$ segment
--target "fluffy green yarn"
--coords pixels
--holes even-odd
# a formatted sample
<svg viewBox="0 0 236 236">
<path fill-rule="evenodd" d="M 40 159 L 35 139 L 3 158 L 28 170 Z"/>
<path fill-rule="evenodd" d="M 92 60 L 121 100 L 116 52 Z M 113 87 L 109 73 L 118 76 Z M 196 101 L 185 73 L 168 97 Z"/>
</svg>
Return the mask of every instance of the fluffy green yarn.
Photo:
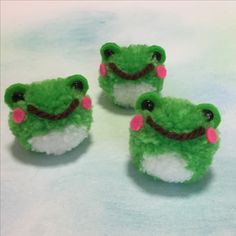
<svg viewBox="0 0 236 236">
<path fill-rule="evenodd" d="M 155 69 L 143 76 L 137 80 L 125 80 L 113 72 L 109 67 L 109 63 L 113 63 L 120 69 L 126 73 L 133 74 L 140 71 L 144 68 L 149 64 L 152 64 L 155 68 L 159 65 L 163 65 L 165 61 L 166 57 L 164 49 L 159 46 L 135 45 L 131 45 L 127 47 L 120 47 L 114 43 L 106 43 L 101 47 L 100 51 L 102 59 L 102 64 L 106 65 L 107 72 L 106 76 L 102 75 L 99 76 L 99 84 L 103 91 L 105 95 L 109 98 L 115 103 L 121 105 L 115 101 L 114 92 L 114 85 L 119 85 L 123 84 L 128 85 L 137 85 L 143 83 L 148 84 L 154 86 L 152 90 L 159 93 L 162 89 L 164 80 L 162 79 L 158 79 L 156 75 Z M 156 52 L 159 55 L 158 60 L 154 55 Z"/>
<path fill-rule="evenodd" d="M 43 82 L 35 82 L 31 84 L 15 84 L 8 87 L 5 93 L 5 101 L 11 109 L 20 108 L 25 112 L 26 117 L 24 121 L 19 124 L 15 123 L 12 117 L 13 111 L 9 112 L 9 127 L 20 143 L 25 149 L 32 150 L 31 146 L 27 141 L 33 137 L 47 134 L 51 131 L 58 131 L 62 130 L 67 126 L 72 124 L 78 127 L 84 126 L 88 129 L 90 128 L 92 120 L 92 110 L 83 109 L 81 102 L 82 99 L 85 95 L 88 89 L 88 84 L 86 79 L 80 75 L 75 75 L 65 78 L 60 78 L 42 81 Z M 58 114 L 62 112 L 66 109 L 73 99 L 79 99 L 79 106 L 69 115 L 65 118 L 58 120 L 43 119 L 27 111 L 27 105 L 31 104 L 43 111 L 52 114 Z M 14 101 L 14 94 L 15 94 L 20 92 L 24 97 L 18 101 Z M 73 88 L 73 83 L 78 81 L 82 84 L 80 89 Z"/>
<path fill-rule="evenodd" d="M 192 178 L 184 182 L 193 182 L 199 180 L 207 171 L 212 161 L 213 157 L 219 146 L 219 138 L 215 144 L 209 143 L 205 135 L 192 139 L 180 141 L 179 140 L 171 139 L 161 134 L 151 127 L 147 122 L 147 117 L 150 116 L 154 121 L 156 123 L 167 130 L 178 134 L 190 132 L 200 127 L 202 127 L 206 129 L 210 127 L 216 129 L 220 122 L 220 114 L 216 107 L 211 104 L 205 104 L 195 105 L 187 100 L 168 97 L 161 98 L 155 93 L 146 93 L 141 96 L 136 103 L 135 109 L 137 114 L 140 114 L 143 118 L 144 123 L 139 131 L 130 130 L 130 154 L 135 165 L 140 171 L 145 172 L 142 165 L 145 155 L 158 157 L 163 154 L 168 154 L 177 153 L 187 164 L 185 168 L 193 172 Z M 209 121 L 203 111 L 207 111 L 212 111 L 213 118 Z M 149 105 L 152 109 L 148 110 L 147 107 L 147 100 Z M 152 177 L 159 178 L 158 176 L 154 176 Z"/>
</svg>

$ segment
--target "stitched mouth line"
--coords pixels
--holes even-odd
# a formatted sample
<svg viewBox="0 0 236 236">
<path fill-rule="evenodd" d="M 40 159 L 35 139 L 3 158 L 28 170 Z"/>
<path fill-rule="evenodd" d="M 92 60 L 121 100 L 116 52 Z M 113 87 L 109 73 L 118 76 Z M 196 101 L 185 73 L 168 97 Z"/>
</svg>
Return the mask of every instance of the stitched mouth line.
<svg viewBox="0 0 236 236">
<path fill-rule="evenodd" d="M 41 118 L 51 120 L 58 120 L 63 119 L 67 117 L 77 108 L 79 104 L 79 100 L 77 99 L 73 99 L 69 106 L 61 113 L 57 114 L 52 114 L 42 111 L 36 107 L 31 104 L 30 103 L 27 107 L 28 112 L 29 112 Z"/>
<path fill-rule="evenodd" d="M 147 64 L 142 70 L 132 74 L 127 73 L 123 71 L 118 67 L 117 66 L 115 63 L 110 63 L 108 64 L 110 69 L 117 75 L 123 79 L 128 80 L 137 80 L 150 72 L 155 68 L 153 64 Z"/>
<path fill-rule="evenodd" d="M 205 134 L 206 131 L 205 128 L 201 127 L 197 128 L 190 132 L 178 134 L 179 133 L 169 131 L 165 129 L 156 123 L 155 123 L 151 117 L 152 116 L 148 116 L 146 120 L 147 123 L 155 130 L 162 135 L 170 139 L 174 139 L 179 141 L 183 141 L 197 138 Z"/>
</svg>

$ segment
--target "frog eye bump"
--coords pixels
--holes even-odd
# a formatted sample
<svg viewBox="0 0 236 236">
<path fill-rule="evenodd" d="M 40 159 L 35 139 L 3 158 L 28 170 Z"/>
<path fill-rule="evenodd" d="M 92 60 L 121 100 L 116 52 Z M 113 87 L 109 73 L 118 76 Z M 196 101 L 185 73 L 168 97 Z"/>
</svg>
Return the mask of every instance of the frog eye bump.
<svg viewBox="0 0 236 236">
<path fill-rule="evenodd" d="M 7 105 L 11 108 L 15 108 L 16 104 L 21 101 L 25 101 L 26 99 L 25 95 L 26 95 L 28 87 L 27 85 L 19 83 L 17 83 L 9 86 L 6 90 L 4 96 L 4 100 Z"/>
<path fill-rule="evenodd" d="M 149 50 L 151 54 L 152 60 L 156 61 L 157 62 L 159 63 L 157 64 L 162 64 L 164 63 L 166 59 L 166 55 L 165 50 L 161 47 L 157 45 L 153 45 L 149 47 Z"/>
<path fill-rule="evenodd" d="M 144 100 L 141 105 L 142 110 L 144 110 L 153 111 L 155 107 L 154 103 L 150 100 Z"/>
<path fill-rule="evenodd" d="M 17 92 L 17 91 L 13 93 L 11 99 L 12 97 L 12 101 L 15 103 L 19 101 L 24 101 L 25 100 L 24 97 L 24 93 L 22 92 Z"/>
<path fill-rule="evenodd" d="M 84 87 L 82 82 L 79 80 L 74 81 L 71 85 L 71 87 L 77 90 L 82 91 Z"/>
<path fill-rule="evenodd" d="M 76 75 L 72 75 L 66 78 L 65 82 L 67 86 L 81 94 L 85 95 L 88 90 L 89 87 L 87 79 L 83 76 L 79 74 L 74 74 Z"/>
<path fill-rule="evenodd" d="M 107 60 L 112 57 L 112 56 L 120 51 L 120 47 L 115 43 L 111 42 L 107 42 L 109 43 L 106 43 L 101 47 L 100 52 L 103 59 L 104 60 L 106 61 Z"/>
<path fill-rule="evenodd" d="M 159 95 L 155 92 L 149 92 L 142 94 L 137 100 L 135 106 L 135 110 L 139 111 L 143 110 L 144 111 L 151 112 L 157 107 L 159 108 L 161 105 L 161 100 Z"/>
<path fill-rule="evenodd" d="M 207 109 L 203 109 L 202 111 L 204 116 L 208 122 L 212 121 L 214 118 L 214 114 L 211 110 Z"/>
<path fill-rule="evenodd" d="M 162 54 L 159 52 L 157 51 L 152 54 L 152 59 L 153 59 L 159 62 L 162 60 Z"/>
<path fill-rule="evenodd" d="M 104 51 L 104 55 L 107 59 L 111 57 L 114 53 L 115 52 L 110 49 L 105 49 Z"/>
<path fill-rule="evenodd" d="M 221 121 L 221 117 L 220 113 L 218 109 L 215 105 L 208 103 L 202 103 L 196 106 L 198 107 L 198 108 L 201 113 L 202 117 L 204 118 L 205 122 L 209 122 L 211 127 L 216 128 L 217 128 Z"/>
</svg>

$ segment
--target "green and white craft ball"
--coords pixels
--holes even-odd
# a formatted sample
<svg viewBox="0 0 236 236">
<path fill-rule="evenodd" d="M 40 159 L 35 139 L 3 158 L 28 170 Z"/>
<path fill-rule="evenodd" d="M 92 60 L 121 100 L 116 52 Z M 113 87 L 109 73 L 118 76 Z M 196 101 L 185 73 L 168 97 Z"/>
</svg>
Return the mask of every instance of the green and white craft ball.
<svg viewBox="0 0 236 236">
<path fill-rule="evenodd" d="M 219 111 L 213 104 L 203 104 L 195 105 L 187 100 L 168 97 L 161 98 L 157 93 L 150 92 L 144 94 L 137 100 L 135 108 L 136 114 L 130 123 L 130 154 L 135 165 L 140 171 L 156 178 L 167 182 L 182 183 L 193 182 L 199 180 L 207 171 L 213 159 L 215 153 L 219 147 L 219 133 L 217 128 L 221 120 Z"/>
<path fill-rule="evenodd" d="M 11 109 L 9 116 L 9 126 L 12 132 L 23 147 L 28 150 L 57 155 L 62 154 L 74 148 L 82 142 L 88 135 L 92 120 L 91 98 L 86 95 L 88 88 L 88 81 L 81 75 L 73 75 L 64 79 L 62 78 L 47 80 L 40 82 L 35 82 L 31 84 L 14 84 L 7 88 L 5 95 L 5 101 Z"/>
<path fill-rule="evenodd" d="M 100 68 L 99 84 L 107 98 L 112 100 L 116 104 L 123 107 L 129 108 L 129 107 L 133 108 L 138 97 L 145 92 L 154 91 L 158 93 L 162 90 L 164 79 L 167 73 L 164 64 L 166 57 L 164 49 L 162 47 L 155 45 L 151 46 L 143 45 L 130 45 L 127 47 L 121 47 L 114 43 L 107 43 L 102 46 L 100 50 L 102 61 Z"/>
</svg>

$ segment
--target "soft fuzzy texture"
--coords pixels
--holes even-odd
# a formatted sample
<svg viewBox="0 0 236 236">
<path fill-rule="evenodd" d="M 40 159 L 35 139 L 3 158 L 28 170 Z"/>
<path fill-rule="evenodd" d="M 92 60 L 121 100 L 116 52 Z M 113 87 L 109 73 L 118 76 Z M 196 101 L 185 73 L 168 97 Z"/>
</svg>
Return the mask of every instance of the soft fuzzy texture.
<svg viewBox="0 0 236 236">
<path fill-rule="evenodd" d="M 17 108 L 22 109 L 25 113 L 25 117 L 24 121 L 20 123 L 16 123 L 13 118 L 13 112 L 10 112 L 9 117 L 9 125 L 12 132 L 16 137 L 24 148 L 28 150 L 32 150 L 32 146 L 29 142 L 32 138 L 47 135 L 53 131 L 62 132 L 68 126 L 72 125 L 78 128 L 83 127 L 89 130 L 92 122 L 92 109 L 84 109 L 81 103 L 82 100 L 85 96 L 88 89 L 88 84 L 86 79 L 80 75 L 74 75 L 64 79 L 62 78 L 47 80 L 40 82 L 36 82 L 29 85 L 17 84 L 12 85 L 5 91 L 5 101 L 13 111 Z M 66 110 L 73 99 L 77 99 L 79 103 L 75 110 L 66 117 L 58 120 L 52 120 L 41 118 L 29 112 L 27 108 L 28 105 L 32 105 L 45 112 L 52 114 L 59 114 Z M 24 94 L 24 100 L 20 100 L 16 102 L 13 101 L 13 94 L 19 91 Z M 77 89 L 72 86 L 72 84 L 79 81 L 82 84 L 82 88 Z M 51 151 L 44 150 L 46 153 Z M 55 149 L 53 153 L 56 153 Z"/>
<path fill-rule="evenodd" d="M 116 104 L 125 107 L 134 107 L 133 97 L 125 95 L 129 93 L 129 89 L 133 83 L 133 89 L 137 88 L 146 92 L 155 90 L 158 94 L 162 89 L 164 80 L 156 76 L 156 71 L 155 69 L 151 71 L 137 80 L 133 81 L 128 81 L 123 79 L 112 71 L 109 67 L 109 63 L 113 63 L 120 69 L 126 73 L 133 74 L 140 71 L 144 68 L 149 64 L 152 64 L 155 68 L 159 65 L 163 65 L 165 61 L 165 50 L 158 46 L 136 45 L 131 45 L 127 47 L 120 47 L 114 43 L 107 43 L 102 46 L 100 51 L 102 58 L 102 71 L 100 71 L 99 84 L 106 96 L 112 100 Z M 123 88 L 124 99 L 120 100 L 119 96 L 117 94 L 113 89 L 121 85 Z M 153 57 L 154 52 L 159 52 L 162 56 L 159 61 Z M 106 50 L 110 50 L 114 53 L 108 57 L 105 55 Z M 140 84 L 147 84 L 148 86 L 139 87 Z M 104 64 L 106 68 L 106 72 L 104 76 Z"/>
<path fill-rule="evenodd" d="M 187 164 L 185 160 L 175 153 L 167 153 L 169 154 L 164 154 L 157 156 L 144 156 L 142 163 L 142 171 L 150 175 L 155 176 L 163 180 L 164 181 L 177 183 L 179 182 L 181 183 L 190 179 L 191 179 L 192 175 L 193 175 L 192 171 L 188 170 L 186 167 Z"/>
<path fill-rule="evenodd" d="M 115 84 L 113 90 L 113 95 L 115 103 L 121 106 L 126 107 L 134 107 L 136 101 L 139 96 L 149 91 L 155 91 L 156 89 L 152 85 L 144 83 L 145 82 L 136 83 L 132 82 L 128 82 L 124 84 Z"/>
<path fill-rule="evenodd" d="M 199 137 L 193 139 L 181 141 L 169 138 L 161 134 L 152 128 L 146 121 L 148 116 L 151 116 L 154 121 L 167 130 L 173 132 L 180 134 L 190 132 L 200 127 L 202 127 L 206 129 L 210 127 L 216 129 L 220 122 L 220 115 L 216 107 L 210 104 L 205 104 L 195 105 L 186 100 L 167 97 L 165 98 L 161 98 L 155 93 L 150 92 L 141 96 L 136 103 L 135 110 L 136 108 L 136 113 L 142 116 L 144 121 L 142 127 L 137 131 L 130 129 L 130 153 L 135 164 L 140 171 L 147 172 L 143 168 L 142 164 L 145 156 L 149 156 L 158 158 L 163 155 L 167 155 L 168 156 L 173 153 L 177 155 L 187 163 L 186 169 L 193 172 L 192 178 L 183 182 L 193 182 L 199 180 L 206 172 L 211 164 L 214 153 L 216 152 L 219 146 L 219 138 L 215 144 L 209 143 L 205 135 L 205 134 Z M 214 115 L 214 119 L 208 122 L 203 114 L 203 109 L 207 109 L 212 111 Z M 146 100 L 153 102 L 154 106 L 153 111 L 142 109 L 143 101 L 148 101 Z M 155 179 L 160 177 L 152 174 L 151 174 Z M 173 178 L 172 178 L 171 182 L 179 182 Z"/>
<path fill-rule="evenodd" d="M 65 129 L 61 131 L 52 131 L 45 135 L 32 137 L 28 142 L 29 144 L 30 142 L 33 151 L 41 152 L 45 152 L 47 154 L 60 155 L 68 151 L 69 151 L 77 146 L 88 136 L 88 132 L 86 128 L 81 127 L 79 128 L 74 125 L 70 125 L 67 127 L 65 127 Z"/>
</svg>

